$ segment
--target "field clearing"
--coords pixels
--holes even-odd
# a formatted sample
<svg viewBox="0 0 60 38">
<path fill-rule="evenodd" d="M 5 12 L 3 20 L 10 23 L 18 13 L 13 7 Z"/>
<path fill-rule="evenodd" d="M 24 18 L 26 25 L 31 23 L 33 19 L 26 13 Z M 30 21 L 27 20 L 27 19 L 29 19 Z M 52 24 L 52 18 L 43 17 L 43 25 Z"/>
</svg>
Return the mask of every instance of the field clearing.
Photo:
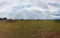
<svg viewBox="0 0 60 38">
<path fill-rule="evenodd" d="M 0 38 L 60 38 L 60 24 L 57 20 L 57 22 L 54 20 L 26 20 L 20 21 L 22 20 L 17 20 L 13 22 L 6 21 L 4 22 L 0 22 Z"/>
</svg>

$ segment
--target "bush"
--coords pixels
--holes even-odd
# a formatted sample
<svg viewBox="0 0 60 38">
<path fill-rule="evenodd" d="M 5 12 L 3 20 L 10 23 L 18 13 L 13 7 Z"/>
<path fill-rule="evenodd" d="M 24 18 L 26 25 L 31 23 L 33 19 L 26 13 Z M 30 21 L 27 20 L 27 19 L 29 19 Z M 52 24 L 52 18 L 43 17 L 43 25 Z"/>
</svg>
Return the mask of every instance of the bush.
<svg viewBox="0 0 60 38">
<path fill-rule="evenodd" d="M 10 19 L 7 20 L 10 22 L 14 22 L 14 20 Z"/>
</svg>

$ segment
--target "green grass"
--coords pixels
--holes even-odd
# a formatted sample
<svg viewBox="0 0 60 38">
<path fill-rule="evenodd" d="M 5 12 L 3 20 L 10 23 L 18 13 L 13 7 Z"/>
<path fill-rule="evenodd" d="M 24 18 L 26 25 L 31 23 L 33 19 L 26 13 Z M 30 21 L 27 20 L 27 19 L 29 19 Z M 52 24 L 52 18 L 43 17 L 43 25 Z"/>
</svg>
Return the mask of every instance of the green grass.
<svg viewBox="0 0 60 38">
<path fill-rule="evenodd" d="M 13 22 L 7 22 L 9 21 L 4 22 L 0 22 L 0 38 L 46 38 L 44 37 L 50 33 L 58 31 L 60 31 L 60 23 L 59 22 L 55 22 L 55 20 L 29 20 L 31 21 L 27 20 L 21 21 L 22 20 L 17 20 Z"/>
</svg>

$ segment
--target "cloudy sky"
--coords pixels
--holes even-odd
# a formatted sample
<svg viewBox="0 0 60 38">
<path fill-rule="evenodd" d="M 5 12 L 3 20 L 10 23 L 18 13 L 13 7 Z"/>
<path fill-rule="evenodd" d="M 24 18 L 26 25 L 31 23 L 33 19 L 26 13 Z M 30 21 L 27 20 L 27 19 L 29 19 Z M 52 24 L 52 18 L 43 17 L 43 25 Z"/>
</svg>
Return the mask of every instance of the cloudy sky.
<svg viewBox="0 0 60 38">
<path fill-rule="evenodd" d="M 60 0 L 0 0 L 0 18 L 4 18 L 5 17 L 9 19 L 60 19 Z"/>
</svg>

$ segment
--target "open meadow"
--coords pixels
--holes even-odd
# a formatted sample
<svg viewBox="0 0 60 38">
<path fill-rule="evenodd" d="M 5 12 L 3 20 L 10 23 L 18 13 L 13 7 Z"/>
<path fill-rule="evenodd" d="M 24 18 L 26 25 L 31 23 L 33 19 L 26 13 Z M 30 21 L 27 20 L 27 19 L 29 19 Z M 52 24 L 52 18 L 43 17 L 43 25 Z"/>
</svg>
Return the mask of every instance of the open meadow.
<svg viewBox="0 0 60 38">
<path fill-rule="evenodd" d="M 3 22 L 0 22 L 0 38 L 60 38 L 60 21 L 50 20 L 18 20 L 11 22 L 7 21 Z"/>
</svg>

